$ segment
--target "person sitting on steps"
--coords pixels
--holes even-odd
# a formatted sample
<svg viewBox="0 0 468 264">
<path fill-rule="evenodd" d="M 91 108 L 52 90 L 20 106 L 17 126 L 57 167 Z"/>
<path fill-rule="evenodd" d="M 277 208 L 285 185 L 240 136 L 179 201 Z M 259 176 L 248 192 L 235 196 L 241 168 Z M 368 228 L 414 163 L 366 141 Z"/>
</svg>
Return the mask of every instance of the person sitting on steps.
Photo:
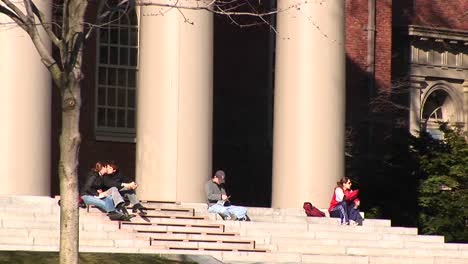
<svg viewBox="0 0 468 264">
<path fill-rule="evenodd" d="M 227 196 L 226 191 L 224 187 L 225 179 L 225 172 L 219 169 L 205 185 L 205 191 L 207 199 L 208 207 L 208 212 L 213 213 L 217 213 L 224 219 L 236 220 L 245 221 L 251 221 L 247 215 L 247 209 L 244 207 L 231 205 L 229 200 L 230 196 Z"/>
<path fill-rule="evenodd" d="M 342 225 L 362 225 L 363 219 L 358 208 L 360 204 L 360 200 L 357 198 L 358 190 L 352 191 L 350 186 L 352 185 L 351 180 L 347 177 L 345 177 L 338 181 L 336 186 L 331 200 L 329 209 L 330 217 L 340 218 Z"/>
<path fill-rule="evenodd" d="M 103 183 L 103 178 L 107 177 L 107 164 L 103 162 L 97 162 L 89 174 L 87 179 L 81 190 L 80 194 L 85 204 L 90 205 L 94 205 L 106 212 L 111 220 L 120 220 L 129 221 L 133 216 L 129 214 L 125 208 L 125 203 L 117 188 L 113 187 L 107 189 Z"/>
<path fill-rule="evenodd" d="M 118 165 L 114 161 L 110 161 L 107 165 L 107 171 L 108 175 L 104 179 L 104 184 L 107 188 L 116 187 L 119 191 L 121 195 L 127 198 L 132 206 L 133 213 L 137 213 L 138 210 L 141 215 L 147 215 L 147 208 L 143 206 L 137 196 L 135 191 L 138 186 L 134 181 L 122 174 L 120 172 Z"/>
</svg>

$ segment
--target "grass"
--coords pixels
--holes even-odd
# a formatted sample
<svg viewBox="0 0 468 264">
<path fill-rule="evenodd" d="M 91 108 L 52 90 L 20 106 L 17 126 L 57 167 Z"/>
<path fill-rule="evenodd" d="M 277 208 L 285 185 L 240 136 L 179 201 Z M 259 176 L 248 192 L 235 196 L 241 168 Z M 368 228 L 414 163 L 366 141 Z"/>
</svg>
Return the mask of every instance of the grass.
<svg viewBox="0 0 468 264">
<path fill-rule="evenodd" d="M 131 254 L 109 253 L 79 253 L 80 264 L 158 264 L 195 264 L 195 262 L 173 260 L 156 255 L 148 254 Z M 59 252 L 45 252 L 23 251 L 0 251 L 0 264 L 59 264 Z"/>
</svg>

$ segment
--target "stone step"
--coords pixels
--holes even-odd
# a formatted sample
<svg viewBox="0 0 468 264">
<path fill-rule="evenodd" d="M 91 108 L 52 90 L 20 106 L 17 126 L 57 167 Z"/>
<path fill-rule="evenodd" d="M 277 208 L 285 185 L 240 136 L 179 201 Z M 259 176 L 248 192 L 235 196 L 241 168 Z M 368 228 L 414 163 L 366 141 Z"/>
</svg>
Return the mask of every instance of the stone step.
<svg viewBox="0 0 468 264">
<path fill-rule="evenodd" d="M 446 257 L 467 258 L 468 262 L 468 255 L 461 250 L 448 249 L 418 248 L 402 248 L 400 247 L 396 248 L 389 245 L 382 244 L 379 246 L 378 244 L 361 246 L 352 245 L 348 246 L 338 245 L 319 245 L 307 243 L 301 243 L 303 244 L 295 243 L 296 244 L 276 244 L 272 251 L 283 252 L 300 252 L 306 254 L 322 254 L 326 251 L 326 254 L 343 255 L 352 255 L 375 256 L 396 256 L 419 257 L 427 256 L 428 257 Z"/>
<path fill-rule="evenodd" d="M 238 233 L 220 232 L 193 231 L 188 230 L 186 231 L 162 231 L 146 230 L 134 229 L 135 236 L 145 236 L 143 237 L 153 236 L 173 238 L 181 238 L 192 239 L 203 238 L 222 239 L 240 237 Z"/>
<path fill-rule="evenodd" d="M 439 249 L 409 248 L 400 249 L 402 248 L 388 248 L 352 247 L 346 249 L 346 254 L 353 255 L 381 256 L 396 256 L 419 257 L 425 257 L 429 256 L 438 257 L 464 258 L 468 262 L 468 252 L 461 250 Z"/>
<path fill-rule="evenodd" d="M 249 248 L 235 247 L 228 245 L 219 244 L 201 243 L 196 244 L 198 245 L 189 244 L 183 245 L 185 244 L 177 245 L 179 244 L 165 243 L 167 244 L 155 245 L 151 245 L 152 248 L 160 250 L 160 249 L 173 250 L 174 252 L 179 251 L 178 253 L 184 252 L 185 254 L 188 250 L 192 251 L 215 252 L 244 252 L 248 253 L 249 252 L 253 252 L 257 253 L 259 252 L 266 253 L 269 251 L 266 249 L 253 249 Z"/>
<path fill-rule="evenodd" d="M 216 224 L 195 224 L 187 223 L 183 224 L 175 223 L 159 223 L 137 222 L 120 222 L 120 228 L 130 228 L 142 230 L 161 231 L 184 231 L 197 232 L 201 231 L 206 232 L 224 232 L 224 226 Z"/>
<path fill-rule="evenodd" d="M 302 208 L 289 208 L 281 209 L 248 207 L 248 213 L 253 222 L 227 221 L 221 220 L 218 215 L 207 212 L 207 205 L 203 203 L 185 203 L 166 201 L 145 201 L 144 204 L 149 208 L 147 217 L 137 216 L 130 221 L 110 221 L 107 216 L 96 208 L 80 209 L 80 252 L 98 252 L 211 255 L 227 263 L 370 263 L 435 263 L 468 263 L 468 244 L 446 244 L 442 236 L 418 235 L 416 228 L 392 227 L 390 220 L 366 219 L 363 226 L 340 226 L 337 219 L 326 217 L 322 218 L 306 217 Z M 60 208 L 57 204 L 57 199 L 46 197 L 0 196 L 0 231 L 0 250 L 24 250 L 57 251 L 59 242 Z"/>
<path fill-rule="evenodd" d="M 251 250 L 255 249 L 255 242 L 247 240 L 221 240 L 199 239 L 173 239 L 159 238 L 151 237 L 149 242 L 150 246 L 154 246 L 162 248 L 172 249 L 179 248 L 191 248 L 199 250 L 209 248 L 214 249 L 218 249 L 241 250 Z"/>
<path fill-rule="evenodd" d="M 340 255 L 318 254 L 302 254 L 302 263 L 325 264 L 347 263 L 362 264 L 450 264 L 448 263 L 456 264 L 466 264 L 466 259 L 454 258 L 428 257 L 416 257 L 394 256 L 389 257 L 387 256 L 344 256 Z"/>
<path fill-rule="evenodd" d="M 178 207 L 173 208 L 169 207 L 170 208 L 164 207 L 159 207 L 155 208 L 147 206 L 147 210 L 149 214 L 161 215 L 182 216 L 194 216 L 196 211 L 192 208 L 185 208 L 177 206 Z M 101 210 L 94 206 L 88 206 L 87 209 L 88 212 L 101 212 Z M 129 213 L 132 209 L 131 205 L 130 207 L 126 207 L 129 211 Z"/>
</svg>

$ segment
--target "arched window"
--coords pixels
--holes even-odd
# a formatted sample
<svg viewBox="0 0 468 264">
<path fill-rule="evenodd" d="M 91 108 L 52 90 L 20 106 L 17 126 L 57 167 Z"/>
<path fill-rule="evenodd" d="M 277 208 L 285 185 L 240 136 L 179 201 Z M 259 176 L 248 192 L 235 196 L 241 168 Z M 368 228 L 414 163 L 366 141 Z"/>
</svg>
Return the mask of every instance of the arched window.
<svg viewBox="0 0 468 264">
<path fill-rule="evenodd" d="M 423 106 L 422 117 L 423 124 L 423 128 L 435 138 L 441 138 L 442 134 L 439 130 L 439 122 L 456 122 L 457 120 L 456 106 L 450 95 L 443 89 L 436 89 L 427 96 Z"/>
<path fill-rule="evenodd" d="M 97 42 L 98 46 L 96 107 L 96 137 L 99 139 L 121 141 L 133 141 L 135 134 L 136 100 L 138 53 L 138 28 L 137 17 L 135 9 L 125 10 L 111 7 L 109 15 L 104 20 L 100 22 L 101 26 L 98 30 Z"/>
</svg>

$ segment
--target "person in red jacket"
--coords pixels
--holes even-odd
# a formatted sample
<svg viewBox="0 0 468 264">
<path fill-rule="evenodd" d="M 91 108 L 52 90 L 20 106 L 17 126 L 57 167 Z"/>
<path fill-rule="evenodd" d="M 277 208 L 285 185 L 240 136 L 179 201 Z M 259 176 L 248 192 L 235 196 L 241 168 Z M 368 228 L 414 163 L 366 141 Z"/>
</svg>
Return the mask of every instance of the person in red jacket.
<svg viewBox="0 0 468 264">
<path fill-rule="evenodd" d="M 335 187 L 333 195 L 331 200 L 329 209 L 330 217 L 335 217 L 341 219 L 341 224 L 349 225 L 350 223 L 354 225 L 362 225 L 363 219 L 360 213 L 358 208 L 360 204 L 360 201 L 357 197 L 359 190 L 352 190 L 351 187 L 352 184 L 350 179 L 348 177 L 344 177 L 339 181 L 337 183 L 337 187 Z"/>
</svg>

